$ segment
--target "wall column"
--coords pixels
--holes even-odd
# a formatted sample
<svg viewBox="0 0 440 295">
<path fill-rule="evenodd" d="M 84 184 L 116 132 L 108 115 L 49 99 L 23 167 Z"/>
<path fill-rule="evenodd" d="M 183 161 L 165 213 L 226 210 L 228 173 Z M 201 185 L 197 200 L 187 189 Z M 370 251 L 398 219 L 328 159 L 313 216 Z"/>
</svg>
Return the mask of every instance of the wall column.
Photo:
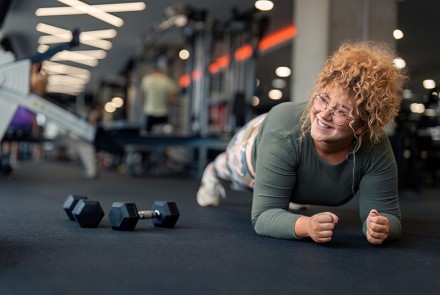
<svg viewBox="0 0 440 295">
<path fill-rule="evenodd" d="M 296 0 L 294 4 L 294 13 L 293 17 L 294 23 L 297 27 L 297 34 L 293 41 L 292 52 L 293 56 L 292 61 L 293 61 L 291 78 L 292 84 L 290 98 L 294 101 L 307 101 L 311 90 L 318 74 L 321 70 L 328 53 L 329 23 L 329 18 L 330 0 Z"/>
<path fill-rule="evenodd" d="M 293 20 L 297 28 L 297 35 L 293 40 L 292 53 L 291 100 L 296 101 L 306 101 L 319 73 L 322 69 L 325 61 L 332 52 L 345 40 L 372 40 L 383 41 L 395 45 L 392 33 L 397 25 L 397 5 L 396 0 L 294 0 Z"/>
</svg>

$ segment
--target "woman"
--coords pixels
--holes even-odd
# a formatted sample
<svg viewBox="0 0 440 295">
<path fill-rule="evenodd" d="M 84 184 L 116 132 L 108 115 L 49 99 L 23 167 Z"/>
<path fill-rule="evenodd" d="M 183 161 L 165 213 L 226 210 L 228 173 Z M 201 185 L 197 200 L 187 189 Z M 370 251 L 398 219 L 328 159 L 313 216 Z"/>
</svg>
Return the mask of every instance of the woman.
<svg viewBox="0 0 440 295">
<path fill-rule="evenodd" d="M 401 92 L 406 78 L 405 74 L 394 66 L 393 60 L 396 56 L 392 50 L 384 44 L 369 42 L 355 42 L 343 44 L 327 61 L 323 70 L 319 75 L 308 103 L 287 102 L 274 107 L 269 113 L 254 119 L 235 135 L 225 153 L 220 154 L 205 170 L 197 197 L 200 206 L 218 205 L 225 192 L 218 179 L 231 180 L 234 184 L 253 189 L 252 222 L 255 230 L 258 234 L 279 238 L 292 239 L 309 238 L 318 243 L 330 242 L 339 217 L 331 212 L 322 212 L 308 217 L 289 211 L 289 203 L 334 206 L 345 204 L 355 196 L 359 195 L 360 213 L 363 224 L 363 231 L 369 243 L 378 244 L 400 238 L 401 233 L 400 210 L 397 188 L 397 171 L 394 156 L 388 139 L 383 131 L 383 127 L 398 114 L 401 98 Z"/>
</svg>

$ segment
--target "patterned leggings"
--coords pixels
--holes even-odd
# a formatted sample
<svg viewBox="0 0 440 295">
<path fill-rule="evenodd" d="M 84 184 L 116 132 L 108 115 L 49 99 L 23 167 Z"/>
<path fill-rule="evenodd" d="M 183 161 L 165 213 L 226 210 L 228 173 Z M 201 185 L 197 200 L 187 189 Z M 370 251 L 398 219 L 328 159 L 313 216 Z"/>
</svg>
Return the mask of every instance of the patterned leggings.
<svg viewBox="0 0 440 295">
<path fill-rule="evenodd" d="M 255 172 L 251 160 L 251 155 L 256 136 L 267 114 L 263 114 L 250 121 L 237 132 L 231 140 L 225 152 L 224 152 L 217 156 L 212 165 L 210 164 L 206 169 L 214 169 L 209 172 L 215 173 L 215 176 L 224 180 L 233 182 L 232 183 L 237 187 L 244 190 L 252 190 L 254 186 Z"/>
</svg>

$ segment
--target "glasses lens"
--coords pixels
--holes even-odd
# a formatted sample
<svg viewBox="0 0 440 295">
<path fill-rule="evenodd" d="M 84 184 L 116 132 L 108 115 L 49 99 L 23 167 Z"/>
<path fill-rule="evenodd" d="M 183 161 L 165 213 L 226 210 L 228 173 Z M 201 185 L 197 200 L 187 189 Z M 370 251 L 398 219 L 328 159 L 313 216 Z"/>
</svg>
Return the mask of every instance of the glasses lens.
<svg viewBox="0 0 440 295">
<path fill-rule="evenodd" d="M 339 125 L 344 125 L 346 121 L 346 117 L 343 115 L 339 115 L 333 114 L 332 118 L 334 123 L 334 124 Z"/>
<path fill-rule="evenodd" d="M 314 100 L 313 107 L 316 111 L 321 112 L 326 110 L 327 108 L 327 103 L 320 95 L 316 95 Z M 331 113 L 332 119 L 334 124 L 339 125 L 343 125 L 347 122 L 347 117 L 345 115 L 333 110 Z"/>
<path fill-rule="evenodd" d="M 314 100 L 314 102 L 313 107 L 314 107 L 316 111 L 320 112 L 325 110 L 326 108 L 326 104 L 323 99 L 319 96 L 316 96 Z"/>
</svg>

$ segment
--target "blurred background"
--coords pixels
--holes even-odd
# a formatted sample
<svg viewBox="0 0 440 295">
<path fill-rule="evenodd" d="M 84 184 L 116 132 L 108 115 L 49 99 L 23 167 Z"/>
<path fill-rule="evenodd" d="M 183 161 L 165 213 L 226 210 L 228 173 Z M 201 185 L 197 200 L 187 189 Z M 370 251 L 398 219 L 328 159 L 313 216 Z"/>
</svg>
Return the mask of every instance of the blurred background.
<svg viewBox="0 0 440 295">
<path fill-rule="evenodd" d="M 118 126 L 143 129 L 145 124 L 144 97 L 141 80 L 158 66 L 175 84 L 176 93 L 169 110 L 168 122 L 149 133 L 185 136 L 229 136 L 252 117 L 269 110 L 275 105 L 285 101 L 304 101 L 324 60 L 344 40 L 380 40 L 394 45 L 401 58 L 395 61 L 396 66 L 406 68 L 411 77 L 403 94 L 404 104 L 396 125 L 386 129 L 392 141 L 399 166 L 402 186 L 418 189 L 423 186 L 439 186 L 440 133 L 439 96 L 436 83 L 440 83 L 440 67 L 438 17 L 440 10 L 440 0 L 328 0 L 306 1 L 273 0 L 269 1 L 241 0 L 204 1 L 200 0 L 173 1 L 169 0 L 153 1 L 57 0 L 3 0 L 0 5 L 0 40 L 4 51 L 12 53 L 16 60 L 29 58 L 71 40 L 73 30 L 80 29 L 80 45 L 47 58 L 39 64 L 37 75 L 41 89 L 34 92 L 68 111 L 88 120 L 93 111 L 101 124 L 107 128 Z M 54 138 L 61 132 L 41 113 L 35 114 L 41 137 Z M 44 156 L 44 145 L 38 153 Z"/>
</svg>

